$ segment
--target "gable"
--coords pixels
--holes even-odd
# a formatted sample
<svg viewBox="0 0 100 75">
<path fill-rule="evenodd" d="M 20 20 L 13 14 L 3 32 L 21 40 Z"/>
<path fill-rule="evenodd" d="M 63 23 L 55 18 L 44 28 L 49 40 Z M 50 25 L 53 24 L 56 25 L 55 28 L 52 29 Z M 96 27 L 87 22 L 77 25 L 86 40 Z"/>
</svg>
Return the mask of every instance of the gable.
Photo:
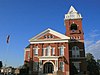
<svg viewBox="0 0 100 75">
<path fill-rule="evenodd" d="M 29 40 L 31 43 L 31 41 L 35 41 L 38 40 L 36 41 L 43 40 L 49 40 L 62 39 L 69 39 L 71 38 L 67 36 L 53 30 L 48 28 L 49 29 L 47 29 L 34 37 Z"/>
<path fill-rule="evenodd" d="M 49 39 L 47 40 L 56 39 L 61 39 L 61 38 L 53 34 L 49 33 L 46 34 L 38 38 L 38 40 L 43 40 L 41 39 L 46 40 Z"/>
</svg>

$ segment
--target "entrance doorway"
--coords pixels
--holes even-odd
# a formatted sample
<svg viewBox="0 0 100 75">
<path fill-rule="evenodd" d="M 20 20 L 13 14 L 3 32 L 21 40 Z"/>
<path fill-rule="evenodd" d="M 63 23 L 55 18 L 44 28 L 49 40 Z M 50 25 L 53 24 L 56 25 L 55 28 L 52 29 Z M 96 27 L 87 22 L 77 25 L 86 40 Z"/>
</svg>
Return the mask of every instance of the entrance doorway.
<svg viewBox="0 0 100 75">
<path fill-rule="evenodd" d="M 48 62 L 44 64 L 43 69 L 43 73 L 53 73 L 54 69 L 54 67 L 52 63 L 50 62 Z"/>
</svg>

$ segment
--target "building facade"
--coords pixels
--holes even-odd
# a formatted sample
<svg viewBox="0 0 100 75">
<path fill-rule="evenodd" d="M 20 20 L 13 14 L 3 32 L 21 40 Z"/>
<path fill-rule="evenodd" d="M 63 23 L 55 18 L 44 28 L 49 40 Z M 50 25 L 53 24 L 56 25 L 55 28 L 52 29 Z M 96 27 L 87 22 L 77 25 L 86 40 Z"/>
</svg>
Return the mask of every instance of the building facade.
<svg viewBox="0 0 100 75">
<path fill-rule="evenodd" d="M 32 71 L 35 71 L 39 73 L 37 74 L 53 74 L 58 72 L 56 71 L 60 71 L 64 74 L 62 75 L 70 75 L 70 67 L 71 69 L 70 65 L 72 64 L 76 67 L 77 71 L 82 73 L 86 72 L 85 56 L 84 41 L 84 33 L 82 27 L 82 18 L 81 14 L 80 14 L 75 10 L 73 6 L 71 6 L 67 14 L 65 14 L 64 22 L 66 29 L 66 33 L 65 35 L 53 30 L 49 28 L 45 30 L 39 34 L 29 40 L 30 44 L 25 48 L 24 57 L 24 61 L 29 61 L 30 63 L 30 59 L 32 60 L 33 64 L 31 66 Z"/>
</svg>

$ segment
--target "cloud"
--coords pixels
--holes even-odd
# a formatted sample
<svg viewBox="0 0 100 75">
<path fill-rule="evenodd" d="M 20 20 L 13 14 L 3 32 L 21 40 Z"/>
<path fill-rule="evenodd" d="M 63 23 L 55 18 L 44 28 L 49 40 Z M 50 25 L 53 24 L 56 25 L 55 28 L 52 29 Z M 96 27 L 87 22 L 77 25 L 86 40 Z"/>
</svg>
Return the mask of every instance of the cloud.
<svg viewBox="0 0 100 75">
<path fill-rule="evenodd" d="M 91 41 L 87 41 L 86 52 L 87 53 L 92 53 L 96 59 L 100 59 L 100 40 L 99 40 L 95 42 Z"/>
<path fill-rule="evenodd" d="M 93 40 L 89 41 L 90 40 L 85 40 L 85 45 L 88 46 L 92 44 L 93 42 Z"/>
<path fill-rule="evenodd" d="M 92 39 L 93 38 L 100 36 L 99 31 L 100 30 L 96 30 L 96 28 L 94 31 L 93 29 L 89 35 Z"/>
<path fill-rule="evenodd" d="M 85 47 L 86 53 L 92 53 L 93 55 L 96 59 L 100 59 L 100 41 L 99 36 L 100 38 L 100 32 L 99 34 L 100 30 L 95 29 L 91 29 L 93 30 L 89 30 L 92 32 L 87 32 L 89 33 L 85 36 L 86 38 L 85 43 Z"/>
<path fill-rule="evenodd" d="M 93 38 L 99 36 L 99 34 L 97 33 L 93 33 L 89 36 Z"/>
</svg>

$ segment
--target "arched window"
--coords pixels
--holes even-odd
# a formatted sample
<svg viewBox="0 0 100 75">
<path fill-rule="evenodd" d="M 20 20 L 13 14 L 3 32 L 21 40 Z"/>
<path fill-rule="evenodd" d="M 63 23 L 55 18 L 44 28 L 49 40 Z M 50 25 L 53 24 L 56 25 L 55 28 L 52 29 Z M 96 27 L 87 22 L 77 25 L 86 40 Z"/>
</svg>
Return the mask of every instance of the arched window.
<svg viewBox="0 0 100 75">
<path fill-rule="evenodd" d="M 64 71 L 64 62 L 60 62 L 60 70 L 63 71 Z"/>
<path fill-rule="evenodd" d="M 80 57 L 80 54 L 79 47 L 75 46 L 73 47 L 72 48 L 72 57 Z"/>
<path fill-rule="evenodd" d="M 77 25 L 75 24 L 71 24 L 70 30 L 77 30 Z"/>
</svg>

